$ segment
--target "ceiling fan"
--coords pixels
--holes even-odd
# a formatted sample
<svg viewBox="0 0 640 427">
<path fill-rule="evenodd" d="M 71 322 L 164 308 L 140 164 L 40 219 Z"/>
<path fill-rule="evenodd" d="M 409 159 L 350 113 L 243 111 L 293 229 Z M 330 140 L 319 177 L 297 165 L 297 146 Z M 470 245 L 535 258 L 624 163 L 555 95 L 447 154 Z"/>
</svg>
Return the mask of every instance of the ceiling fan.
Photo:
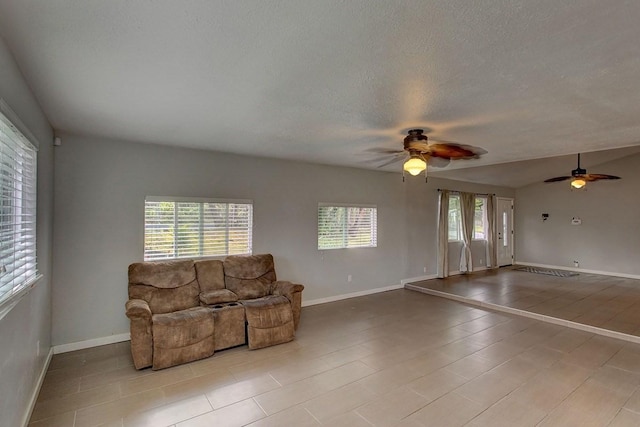
<svg viewBox="0 0 640 427">
<path fill-rule="evenodd" d="M 580 189 L 586 186 L 587 182 L 602 180 L 615 180 L 620 179 L 620 177 L 611 175 L 601 174 L 588 174 L 586 170 L 580 167 L 580 155 L 578 152 L 578 163 L 577 168 L 571 171 L 571 176 L 562 176 L 548 179 L 544 181 L 546 183 L 563 181 L 571 179 L 571 188 Z"/>
<path fill-rule="evenodd" d="M 404 179 L 404 170 L 415 177 L 425 170 L 425 180 L 427 176 L 427 164 L 436 167 L 445 167 L 451 160 L 472 159 L 476 159 L 488 152 L 484 149 L 477 147 L 455 143 L 449 141 L 433 140 L 436 143 L 429 143 L 428 138 L 423 129 L 413 129 L 408 131 L 408 135 L 404 139 L 404 146 L 403 150 L 394 150 L 376 148 L 369 151 L 392 156 L 377 167 L 383 167 L 402 160 L 406 160 L 403 166 L 403 181 Z"/>
</svg>

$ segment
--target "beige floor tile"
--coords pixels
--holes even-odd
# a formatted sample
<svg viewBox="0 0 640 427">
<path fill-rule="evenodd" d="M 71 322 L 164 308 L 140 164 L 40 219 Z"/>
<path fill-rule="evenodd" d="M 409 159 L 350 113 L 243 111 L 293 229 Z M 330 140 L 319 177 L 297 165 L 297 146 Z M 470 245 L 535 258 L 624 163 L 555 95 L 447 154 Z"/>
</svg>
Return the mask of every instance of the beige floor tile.
<svg viewBox="0 0 640 427">
<path fill-rule="evenodd" d="M 176 424 L 176 427 L 202 427 L 221 426 L 230 427 L 243 426 L 249 424 L 265 417 L 264 413 L 253 399 L 248 399 L 204 414 Z"/>
<path fill-rule="evenodd" d="M 364 405 L 355 411 L 372 424 L 378 426 L 392 426 L 424 406 L 428 403 L 427 399 L 407 387 L 400 387 Z"/>
<path fill-rule="evenodd" d="M 176 401 L 199 395 L 206 394 L 224 386 L 237 384 L 235 376 L 225 370 L 220 370 L 204 375 L 190 378 L 186 380 L 160 387 L 167 401 Z"/>
<path fill-rule="evenodd" d="M 622 409 L 615 417 L 612 421 L 607 427 L 636 427 L 640 425 L 640 414 L 624 409 Z"/>
<path fill-rule="evenodd" d="M 624 407 L 625 408 L 634 412 L 639 413 L 640 413 L 640 389 L 638 389 L 631 395 L 629 399 L 625 402 Z"/>
<path fill-rule="evenodd" d="M 493 404 L 524 383 L 523 378 L 511 378 L 511 377 L 492 370 L 472 380 L 456 389 L 456 393 L 468 399 L 479 403 L 487 407 Z"/>
<path fill-rule="evenodd" d="M 324 425 L 334 427 L 371 427 L 371 424 L 359 415 L 353 411 L 345 414 L 340 415 L 334 418 L 328 420 L 321 425 Z"/>
<path fill-rule="evenodd" d="M 432 427 L 455 427 L 464 425 L 477 415 L 483 411 L 487 407 L 478 403 L 467 399 L 455 392 L 451 392 L 436 400 L 408 417 L 408 421 L 421 423 L 422 425 Z"/>
<path fill-rule="evenodd" d="M 54 398 L 60 398 L 70 394 L 76 393 L 80 391 L 80 384 L 82 377 L 77 378 L 71 378 L 66 381 L 44 382 L 38 394 L 38 401 L 43 401 Z"/>
<path fill-rule="evenodd" d="M 36 421 L 66 412 L 83 408 L 115 400 L 120 397 L 120 392 L 117 384 L 114 384 L 100 388 L 71 394 L 60 398 L 53 398 L 42 402 L 38 401 L 35 406 L 33 413 L 31 417 L 31 421 Z"/>
<path fill-rule="evenodd" d="M 428 403 L 440 397 L 467 382 L 469 380 L 445 369 L 441 369 L 426 376 L 419 378 L 408 384 L 408 388 L 419 394 L 425 398 Z"/>
<path fill-rule="evenodd" d="M 225 406 L 242 401 L 247 399 L 276 389 L 282 386 L 269 375 L 263 375 L 257 377 L 215 388 L 215 389 L 206 393 L 206 395 L 214 409 L 219 409 Z"/>
<path fill-rule="evenodd" d="M 330 419 L 350 411 L 363 405 L 376 398 L 377 394 L 356 382 L 326 393 L 310 400 L 302 404 L 316 419 L 323 423 Z"/>
<path fill-rule="evenodd" d="M 473 354 L 463 358 L 447 366 L 446 369 L 452 372 L 468 379 L 472 379 L 492 369 L 501 363 L 494 360 L 488 360 L 482 357 Z"/>
<path fill-rule="evenodd" d="M 514 399 L 510 399 L 507 397 L 489 408 L 476 417 L 469 423 L 469 427 L 512 427 L 517 426 L 519 427 L 534 426 L 546 416 L 547 412 Z"/>
<path fill-rule="evenodd" d="M 473 355 L 478 356 L 494 362 L 501 363 L 525 351 L 525 348 L 519 346 L 506 343 L 501 341 L 488 346 L 477 352 Z"/>
<path fill-rule="evenodd" d="M 141 378 L 147 376 L 149 376 L 154 372 L 149 369 L 139 370 L 140 371 L 134 369 L 130 366 L 126 366 L 103 372 L 93 373 L 89 375 L 85 375 L 80 378 L 79 390 L 82 391 L 111 384 L 118 383 Z"/>
<path fill-rule="evenodd" d="M 154 389 L 117 399 L 113 401 L 84 408 L 77 411 L 75 427 L 89 427 L 98 425 L 102 423 L 115 422 L 127 416 L 153 408 L 161 406 L 166 403 L 163 392 L 159 389 Z"/>
<path fill-rule="evenodd" d="M 294 361 L 276 369 L 270 371 L 269 373 L 275 380 L 284 385 L 298 381 L 318 374 L 332 368 L 325 362 L 321 359 L 312 359 L 306 360 Z"/>
<path fill-rule="evenodd" d="M 320 424 L 313 416 L 302 407 L 298 406 L 280 412 L 276 414 L 263 418 L 248 425 L 252 427 L 280 427 L 285 426 L 308 427 L 319 426 Z"/>
<path fill-rule="evenodd" d="M 607 361 L 607 365 L 615 367 L 636 373 L 640 373 L 640 358 L 638 354 L 623 348 Z"/>
<path fill-rule="evenodd" d="M 286 409 L 307 401 L 327 392 L 331 390 L 327 386 L 322 384 L 314 377 L 289 384 L 262 394 L 254 398 L 267 415 L 271 415 Z"/>
<path fill-rule="evenodd" d="M 213 409 L 204 395 L 198 396 L 175 402 L 146 411 L 125 417 L 123 421 L 124 427 L 153 427 L 174 424 L 197 416 L 212 411 Z"/>
<path fill-rule="evenodd" d="M 360 361 L 355 361 L 324 372 L 313 377 L 314 381 L 322 387 L 328 390 L 332 390 L 368 377 L 375 373 L 375 370 L 367 365 Z"/>
<path fill-rule="evenodd" d="M 589 368 L 596 368 L 604 364 L 622 348 L 624 344 L 620 341 L 600 336 L 594 336 L 573 350 L 561 359 L 565 362 L 578 365 Z"/>
<path fill-rule="evenodd" d="M 375 393 L 384 394 L 396 388 L 407 384 L 421 376 L 422 375 L 404 364 L 400 364 L 393 367 L 376 372 L 357 382 Z"/>
<path fill-rule="evenodd" d="M 144 391 L 177 383 L 193 378 L 194 375 L 189 365 L 177 366 L 155 372 L 154 375 L 148 375 L 124 381 L 120 383 L 120 388 L 123 396 L 139 393 Z"/>
<path fill-rule="evenodd" d="M 60 414 L 47 418 L 37 421 L 30 422 L 28 425 L 30 427 L 74 427 L 75 417 L 75 411 L 71 411 Z"/>
<path fill-rule="evenodd" d="M 566 425 L 577 425 L 586 427 L 591 426 L 602 426 L 607 424 L 617 413 L 626 400 L 627 397 L 612 390 L 592 380 L 588 380 L 580 386 L 565 400 L 550 413 L 540 424 L 540 427 Z"/>
<path fill-rule="evenodd" d="M 640 386 L 640 373 L 626 371 L 609 365 L 605 365 L 592 373 L 590 379 L 599 383 L 628 397 Z"/>
</svg>

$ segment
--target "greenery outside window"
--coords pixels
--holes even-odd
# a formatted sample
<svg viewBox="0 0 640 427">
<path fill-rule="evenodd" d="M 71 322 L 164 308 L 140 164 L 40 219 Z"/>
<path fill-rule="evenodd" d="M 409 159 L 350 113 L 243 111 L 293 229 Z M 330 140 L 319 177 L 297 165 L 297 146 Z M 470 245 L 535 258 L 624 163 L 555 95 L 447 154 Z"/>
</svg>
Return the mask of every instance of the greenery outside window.
<svg viewBox="0 0 640 427">
<path fill-rule="evenodd" d="M 377 207 L 365 205 L 351 206 L 320 203 L 318 209 L 318 250 L 333 249 L 368 247 L 377 247 Z"/>
<path fill-rule="evenodd" d="M 145 202 L 145 228 L 144 261 L 184 258 L 211 257 L 252 253 L 252 225 L 253 221 L 252 202 L 247 200 L 234 200 L 152 197 L 146 197 Z"/>
<path fill-rule="evenodd" d="M 476 196 L 475 199 L 474 220 L 473 240 L 487 240 L 488 225 L 487 214 L 487 196 Z M 449 199 L 448 238 L 449 241 L 462 241 L 462 228 L 461 217 L 460 196 L 456 194 L 452 194 Z"/>
</svg>

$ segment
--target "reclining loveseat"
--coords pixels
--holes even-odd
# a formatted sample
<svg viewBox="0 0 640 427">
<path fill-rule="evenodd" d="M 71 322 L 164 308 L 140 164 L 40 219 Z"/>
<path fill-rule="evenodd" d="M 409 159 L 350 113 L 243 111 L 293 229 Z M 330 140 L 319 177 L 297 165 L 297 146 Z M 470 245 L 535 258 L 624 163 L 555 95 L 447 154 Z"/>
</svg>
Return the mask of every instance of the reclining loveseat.
<svg viewBox="0 0 640 427">
<path fill-rule="evenodd" d="M 256 349 L 292 341 L 300 320 L 302 285 L 277 280 L 272 254 L 247 256 L 230 256 L 223 260 L 144 262 L 130 264 L 128 271 L 128 289 L 129 299 L 126 304 L 126 314 L 130 321 L 132 355 L 135 368 L 140 369 L 151 366 L 153 370 L 161 369 L 211 356 L 215 351 L 240 345 L 248 344 L 249 349 Z"/>
</svg>

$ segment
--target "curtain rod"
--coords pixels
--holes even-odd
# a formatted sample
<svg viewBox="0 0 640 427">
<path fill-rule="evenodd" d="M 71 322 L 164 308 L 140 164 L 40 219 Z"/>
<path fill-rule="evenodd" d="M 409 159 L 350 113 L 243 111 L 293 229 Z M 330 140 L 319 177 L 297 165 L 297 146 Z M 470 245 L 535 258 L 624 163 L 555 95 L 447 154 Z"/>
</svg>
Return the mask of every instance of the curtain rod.
<svg viewBox="0 0 640 427">
<path fill-rule="evenodd" d="M 442 189 L 438 188 L 437 190 L 438 192 L 445 191 L 445 190 L 450 192 L 453 193 L 459 193 L 462 191 L 456 190 L 452 190 Z M 488 195 L 494 196 L 497 194 L 493 193 L 473 193 L 473 194 L 481 196 L 490 196 Z"/>
</svg>

